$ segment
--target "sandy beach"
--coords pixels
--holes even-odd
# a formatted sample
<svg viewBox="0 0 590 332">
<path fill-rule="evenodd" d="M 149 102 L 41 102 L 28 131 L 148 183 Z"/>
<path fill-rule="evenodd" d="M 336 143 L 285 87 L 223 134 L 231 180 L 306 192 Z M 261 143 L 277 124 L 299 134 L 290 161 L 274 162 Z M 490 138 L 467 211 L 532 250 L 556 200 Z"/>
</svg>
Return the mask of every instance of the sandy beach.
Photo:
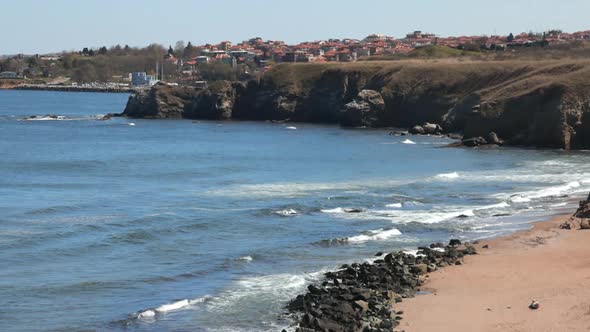
<svg viewBox="0 0 590 332">
<path fill-rule="evenodd" d="M 504 237 L 477 243 L 478 255 L 466 257 L 464 265 L 448 267 L 429 274 L 422 289 L 427 294 L 404 300 L 396 309 L 404 311 L 404 318 L 396 330 L 409 332 L 484 331 L 590 331 L 590 256 L 588 252 L 590 245 L 590 231 L 574 229 L 565 231 L 558 226 L 571 216 L 569 215 L 555 217 L 550 221 L 536 223 L 532 229 Z M 533 299 L 540 303 L 540 309 L 532 310 L 528 307 Z"/>
</svg>

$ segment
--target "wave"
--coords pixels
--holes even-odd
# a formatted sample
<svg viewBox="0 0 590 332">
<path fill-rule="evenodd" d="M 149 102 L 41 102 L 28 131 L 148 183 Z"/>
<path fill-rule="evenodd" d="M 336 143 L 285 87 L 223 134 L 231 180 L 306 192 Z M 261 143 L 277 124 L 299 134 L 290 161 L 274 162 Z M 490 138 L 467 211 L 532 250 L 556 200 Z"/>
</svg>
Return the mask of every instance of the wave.
<svg viewBox="0 0 590 332">
<path fill-rule="evenodd" d="M 246 261 L 248 262 L 253 261 L 253 257 L 251 256 L 244 256 L 237 259 L 240 261 Z"/>
<path fill-rule="evenodd" d="M 51 114 L 49 115 L 34 115 L 21 119 L 25 121 L 73 121 L 96 120 L 106 120 L 110 119 L 110 116 L 100 114 L 89 116 L 75 116 L 55 115 Z"/>
<path fill-rule="evenodd" d="M 404 144 L 415 145 L 416 143 L 408 139 L 405 140 L 400 143 Z"/>
<path fill-rule="evenodd" d="M 450 173 L 440 174 L 436 175 L 436 178 L 443 179 L 456 179 L 460 177 L 458 173 L 456 172 L 452 172 L 454 173 Z"/>
<path fill-rule="evenodd" d="M 358 213 L 365 212 L 365 210 L 360 208 L 348 208 L 336 207 L 338 208 L 329 209 L 325 209 L 319 210 L 324 213 L 335 214 L 345 214 L 343 213 L 350 214 L 354 214 Z"/>
<path fill-rule="evenodd" d="M 185 309 L 192 306 L 203 303 L 211 298 L 209 295 L 204 297 L 198 298 L 193 300 L 185 299 L 162 305 L 158 307 L 141 311 L 133 315 L 135 319 L 144 320 L 151 320 L 155 319 L 159 315 L 163 315 L 170 312 Z"/>
<path fill-rule="evenodd" d="M 384 230 L 383 228 L 378 230 L 373 230 L 368 232 L 368 234 L 364 234 L 347 238 L 347 241 L 353 243 L 362 243 L 370 241 L 381 241 L 386 240 L 392 237 L 401 235 L 402 234 L 399 230 L 395 229 Z"/>
<path fill-rule="evenodd" d="M 24 119 L 24 120 L 29 121 L 59 121 L 68 119 L 64 116 L 58 115 L 50 115 L 40 116 L 34 115 Z"/>
<path fill-rule="evenodd" d="M 477 208 L 476 210 L 482 210 L 497 209 L 511 207 L 511 206 L 509 203 L 505 202 L 501 202 L 501 203 L 489 205 Z"/>
<path fill-rule="evenodd" d="M 403 207 L 402 203 L 394 203 L 392 204 L 387 204 L 386 207 L 393 208 L 401 208 Z"/>
<path fill-rule="evenodd" d="M 293 216 L 298 214 L 298 210 L 297 212 L 295 209 L 287 209 L 283 210 L 275 211 L 275 215 L 276 214 L 283 216 Z"/>
<path fill-rule="evenodd" d="M 289 127 L 285 127 L 285 129 L 290 130 L 297 130 L 297 128 L 293 126 L 287 126 Z"/>
<path fill-rule="evenodd" d="M 584 186 L 587 185 L 587 181 L 583 180 L 577 181 L 572 181 L 568 183 L 560 185 L 552 186 L 530 191 L 513 194 L 508 198 L 509 201 L 515 203 L 526 203 L 530 202 L 534 200 L 558 197 L 564 197 L 568 195 L 583 192 L 585 192 L 589 189 Z M 504 194 L 495 195 L 501 198 Z"/>
</svg>

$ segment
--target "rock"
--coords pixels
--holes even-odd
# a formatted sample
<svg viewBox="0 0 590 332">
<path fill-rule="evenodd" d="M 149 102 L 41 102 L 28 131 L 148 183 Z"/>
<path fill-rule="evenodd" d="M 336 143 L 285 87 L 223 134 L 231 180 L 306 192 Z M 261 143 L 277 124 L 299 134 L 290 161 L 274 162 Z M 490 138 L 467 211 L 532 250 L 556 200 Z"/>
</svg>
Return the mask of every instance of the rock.
<svg viewBox="0 0 590 332">
<path fill-rule="evenodd" d="M 475 147 L 488 144 L 488 142 L 482 137 L 473 137 L 475 138 L 464 139 L 462 142 L 463 145 L 467 147 Z"/>
<path fill-rule="evenodd" d="M 465 255 L 476 255 L 477 253 L 476 249 L 472 246 L 466 246 L 466 248 L 461 252 Z"/>
<path fill-rule="evenodd" d="M 340 125 L 347 127 L 373 127 L 377 125 L 379 116 L 385 109 L 385 103 L 380 93 L 373 90 L 361 90 L 353 101 L 344 105 L 344 109 L 340 113 Z"/>
<path fill-rule="evenodd" d="M 417 126 L 412 127 L 409 131 L 410 134 L 417 135 L 424 135 L 426 133 L 425 129 L 421 126 L 419 125 L 415 125 Z"/>
<path fill-rule="evenodd" d="M 529 305 L 529 309 L 534 310 L 535 310 L 539 309 L 540 305 L 536 300 L 533 300 L 531 304 Z"/>
<path fill-rule="evenodd" d="M 580 229 L 585 230 L 590 229 L 590 221 L 586 219 L 582 219 L 580 222 Z"/>
<path fill-rule="evenodd" d="M 422 126 L 424 133 L 424 134 L 431 135 L 438 135 L 442 134 L 442 130 L 443 131 L 441 126 L 437 124 L 434 124 L 426 122 Z"/>
<path fill-rule="evenodd" d="M 361 310 L 361 313 L 364 313 L 368 311 L 369 309 L 369 304 L 366 302 L 362 300 L 356 300 L 358 301 L 354 301 L 355 307 Z"/>
<path fill-rule="evenodd" d="M 489 245 L 485 244 L 487 245 L 483 245 L 482 248 L 485 249 L 489 249 L 490 248 Z"/>
<path fill-rule="evenodd" d="M 451 239 L 449 242 L 449 246 L 453 247 L 461 245 L 462 242 L 458 239 Z"/>
<path fill-rule="evenodd" d="M 432 243 L 430 246 L 430 248 L 443 248 L 446 246 L 443 243 L 439 242 L 437 243 Z"/>
<path fill-rule="evenodd" d="M 428 273 L 428 265 L 426 264 L 417 264 L 412 266 L 412 270 L 413 272 L 418 274 L 419 275 L 423 275 L 427 273 Z"/>
<path fill-rule="evenodd" d="M 394 327 L 394 325 L 392 321 L 388 319 L 386 319 L 381 322 L 379 327 L 385 329 L 390 329 Z"/>
<path fill-rule="evenodd" d="M 312 294 L 314 294 L 318 295 L 322 294 L 322 290 L 319 288 L 313 285 L 309 285 L 308 287 L 308 291 Z"/>
<path fill-rule="evenodd" d="M 503 145 L 504 143 L 504 141 L 499 138 L 495 132 L 491 132 L 487 135 L 486 140 L 488 144 Z"/>
<path fill-rule="evenodd" d="M 350 213 L 360 213 L 364 212 L 364 210 L 360 208 L 348 208 L 343 210 L 345 211 L 343 212 Z"/>
</svg>

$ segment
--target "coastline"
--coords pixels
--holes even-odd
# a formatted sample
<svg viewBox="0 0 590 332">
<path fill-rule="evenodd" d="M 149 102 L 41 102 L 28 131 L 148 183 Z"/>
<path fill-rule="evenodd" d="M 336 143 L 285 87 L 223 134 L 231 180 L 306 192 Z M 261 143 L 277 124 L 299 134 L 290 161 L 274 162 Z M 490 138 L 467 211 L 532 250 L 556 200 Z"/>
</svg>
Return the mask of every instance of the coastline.
<svg viewBox="0 0 590 332">
<path fill-rule="evenodd" d="M 87 92 L 110 93 L 124 93 L 131 94 L 136 93 L 140 91 L 140 89 L 134 88 L 105 87 L 88 87 L 78 86 L 80 87 L 72 86 L 61 86 L 39 85 L 15 85 L 17 86 L 0 87 L 0 90 L 19 90 L 42 91 L 69 92 Z"/>
<path fill-rule="evenodd" d="M 579 331 L 590 327 L 590 277 L 590 258 L 585 254 L 588 234 L 580 228 L 586 223 L 590 228 L 586 214 L 590 212 L 589 201 L 584 201 L 575 213 L 554 214 L 548 220 L 532 222 L 531 228 L 499 237 L 462 243 L 451 239 L 448 245 L 437 243 L 427 247 L 419 247 L 416 256 L 406 254 L 402 251 L 385 255 L 379 252 L 374 263 L 344 265 L 341 270 L 326 273 L 321 285 L 309 285 L 307 293 L 292 300 L 287 307 L 296 323 L 292 328 L 298 332 L 321 331 L 327 329 L 337 331 L 401 331 L 405 332 L 456 331 Z M 534 301 L 540 302 L 540 308 L 534 311 L 528 307 Z M 348 308 L 349 312 L 342 312 L 342 308 Z"/>
<path fill-rule="evenodd" d="M 397 307 L 406 314 L 397 329 L 409 332 L 438 331 L 578 331 L 587 329 L 590 325 L 590 280 L 590 258 L 586 253 L 589 233 L 578 229 L 560 229 L 560 225 L 572 216 L 568 214 L 557 216 L 548 221 L 533 223 L 533 228 L 490 240 L 482 241 L 475 245 L 479 255 L 465 258 L 465 265 L 448 267 L 429 274 L 422 289 L 426 293 L 404 301 Z M 540 304 L 539 310 L 532 310 L 528 307 L 532 300 L 537 300 Z"/>
</svg>

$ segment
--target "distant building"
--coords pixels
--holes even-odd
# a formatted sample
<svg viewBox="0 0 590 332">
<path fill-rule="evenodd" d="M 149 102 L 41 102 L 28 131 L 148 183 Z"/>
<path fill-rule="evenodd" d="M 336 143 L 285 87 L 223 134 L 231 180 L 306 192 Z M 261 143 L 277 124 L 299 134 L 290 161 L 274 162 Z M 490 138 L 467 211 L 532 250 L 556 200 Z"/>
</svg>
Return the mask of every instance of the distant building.
<svg viewBox="0 0 590 332">
<path fill-rule="evenodd" d="M 131 81 L 133 86 L 151 86 L 155 85 L 158 81 L 153 75 L 147 75 L 146 72 L 135 72 L 131 74 Z"/>
<path fill-rule="evenodd" d="M 371 34 L 365 38 L 365 42 L 370 43 L 379 41 L 383 41 L 386 39 L 385 35 L 381 34 Z"/>
<path fill-rule="evenodd" d="M 210 57 L 206 56 L 199 56 L 194 59 L 195 60 L 197 64 L 205 64 L 209 63 L 210 59 Z"/>
<path fill-rule="evenodd" d="M 0 73 L 0 78 L 3 79 L 11 79 L 18 78 L 18 76 L 16 72 L 6 71 Z"/>
</svg>

